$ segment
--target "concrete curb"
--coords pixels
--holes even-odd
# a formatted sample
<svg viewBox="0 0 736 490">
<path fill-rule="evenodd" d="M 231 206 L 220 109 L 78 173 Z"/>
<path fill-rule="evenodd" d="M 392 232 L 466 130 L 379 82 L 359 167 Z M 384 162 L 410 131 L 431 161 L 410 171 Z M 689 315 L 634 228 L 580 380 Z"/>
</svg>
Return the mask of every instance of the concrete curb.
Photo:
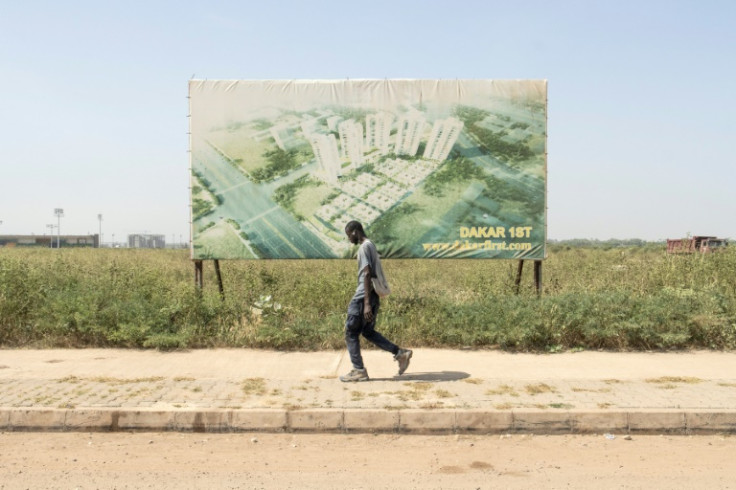
<svg viewBox="0 0 736 490">
<path fill-rule="evenodd" d="M 459 433 L 492 434 L 519 433 L 550 434 L 623 433 L 736 433 L 736 410 L 696 410 L 573 411 L 525 410 L 496 411 L 479 409 L 469 410 L 440 409 L 436 410 L 409 409 L 399 410 L 364 409 L 238 409 L 186 410 L 81 408 L 77 409 L 21 408 L 0 408 L 0 431 L 68 431 L 72 432 L 109 431 L 250 432 L 371 433 L 382 432 L 413 434 L 436 434 Z"/>
</svg>

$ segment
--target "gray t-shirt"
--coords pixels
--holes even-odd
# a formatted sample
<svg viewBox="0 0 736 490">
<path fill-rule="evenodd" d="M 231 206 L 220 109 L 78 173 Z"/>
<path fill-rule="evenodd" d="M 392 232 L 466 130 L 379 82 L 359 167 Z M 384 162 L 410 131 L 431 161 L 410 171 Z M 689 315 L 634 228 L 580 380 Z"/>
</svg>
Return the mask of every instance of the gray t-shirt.
<svg viewBox="0 0 736 490">
<path fill-rule="evenodd" d="M 357 256 L 358 264 L 358 282 L 355 294 L 354 293 L 353 300 L 365 298 L 364 279 L 366 266 L 370 267 L 369 268 L 368 272 L 371 276 L 375 276 L 376 265 L 379 260 L 378 253 L 376 247 L 369 239 L 365 239 L 359 248 Z"/>
</svg>

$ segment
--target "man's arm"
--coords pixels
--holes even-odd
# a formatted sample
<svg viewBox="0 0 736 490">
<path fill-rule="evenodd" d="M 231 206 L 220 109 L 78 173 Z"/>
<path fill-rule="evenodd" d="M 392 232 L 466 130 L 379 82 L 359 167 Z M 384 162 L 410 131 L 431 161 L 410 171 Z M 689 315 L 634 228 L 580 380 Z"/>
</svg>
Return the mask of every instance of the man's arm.
<svg viewBox="0 0 736 490">
<path fill-rule="evenodd" d="M 366 322 L 371 322 L 373 319 L 373 314 L 370 302 L 370 298 L 373 288 L 371 278 L 371 273 L 370 266 L 366 265 L 363 270 L 364 274 L 363 277 L 365 294 L 364 295 L 364 318 Z"/>
</svg>

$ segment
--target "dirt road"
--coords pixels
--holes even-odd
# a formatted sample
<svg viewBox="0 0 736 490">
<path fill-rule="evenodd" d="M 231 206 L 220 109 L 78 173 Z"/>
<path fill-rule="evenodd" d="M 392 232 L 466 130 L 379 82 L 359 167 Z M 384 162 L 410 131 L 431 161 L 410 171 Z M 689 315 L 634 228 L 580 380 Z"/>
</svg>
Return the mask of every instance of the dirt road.
<svg viewBox="0 0 736 490">
<path fill-rule="evenodd" d="M 530 435 L 450 436 L 283 434 L 101 433 L 6 433 L 0 434 L 0 489 L 38 488 L 88 489 L 97 488 L 145 488 L 168 489 L 195 488 L 284 489 L 374 489 L 391 488 L 452 489 L 531 488 L 736 488 L 736 466 L 732 463 L 736 448 L 736 436 L 633 436 L 629 441 L 619 434 L 612 439 L 603 436 L 534 436 Z"/>
</svg>

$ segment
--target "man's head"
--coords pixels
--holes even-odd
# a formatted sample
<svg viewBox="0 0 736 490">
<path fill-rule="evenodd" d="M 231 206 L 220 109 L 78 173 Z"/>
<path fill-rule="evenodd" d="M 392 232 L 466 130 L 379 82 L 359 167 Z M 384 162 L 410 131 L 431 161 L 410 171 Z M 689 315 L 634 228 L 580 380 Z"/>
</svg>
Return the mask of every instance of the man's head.
<svg viewBox="0 0 736 490">
<path fill-rule="evenodd" d="M 365 233 L 361 223 L 357 221 L 350 221 L 345 227 L 345 232 L 348 238 L 351 243 L 356 244 L 360 243 L 363 237 L 365 237 Z"/>
</svg>

